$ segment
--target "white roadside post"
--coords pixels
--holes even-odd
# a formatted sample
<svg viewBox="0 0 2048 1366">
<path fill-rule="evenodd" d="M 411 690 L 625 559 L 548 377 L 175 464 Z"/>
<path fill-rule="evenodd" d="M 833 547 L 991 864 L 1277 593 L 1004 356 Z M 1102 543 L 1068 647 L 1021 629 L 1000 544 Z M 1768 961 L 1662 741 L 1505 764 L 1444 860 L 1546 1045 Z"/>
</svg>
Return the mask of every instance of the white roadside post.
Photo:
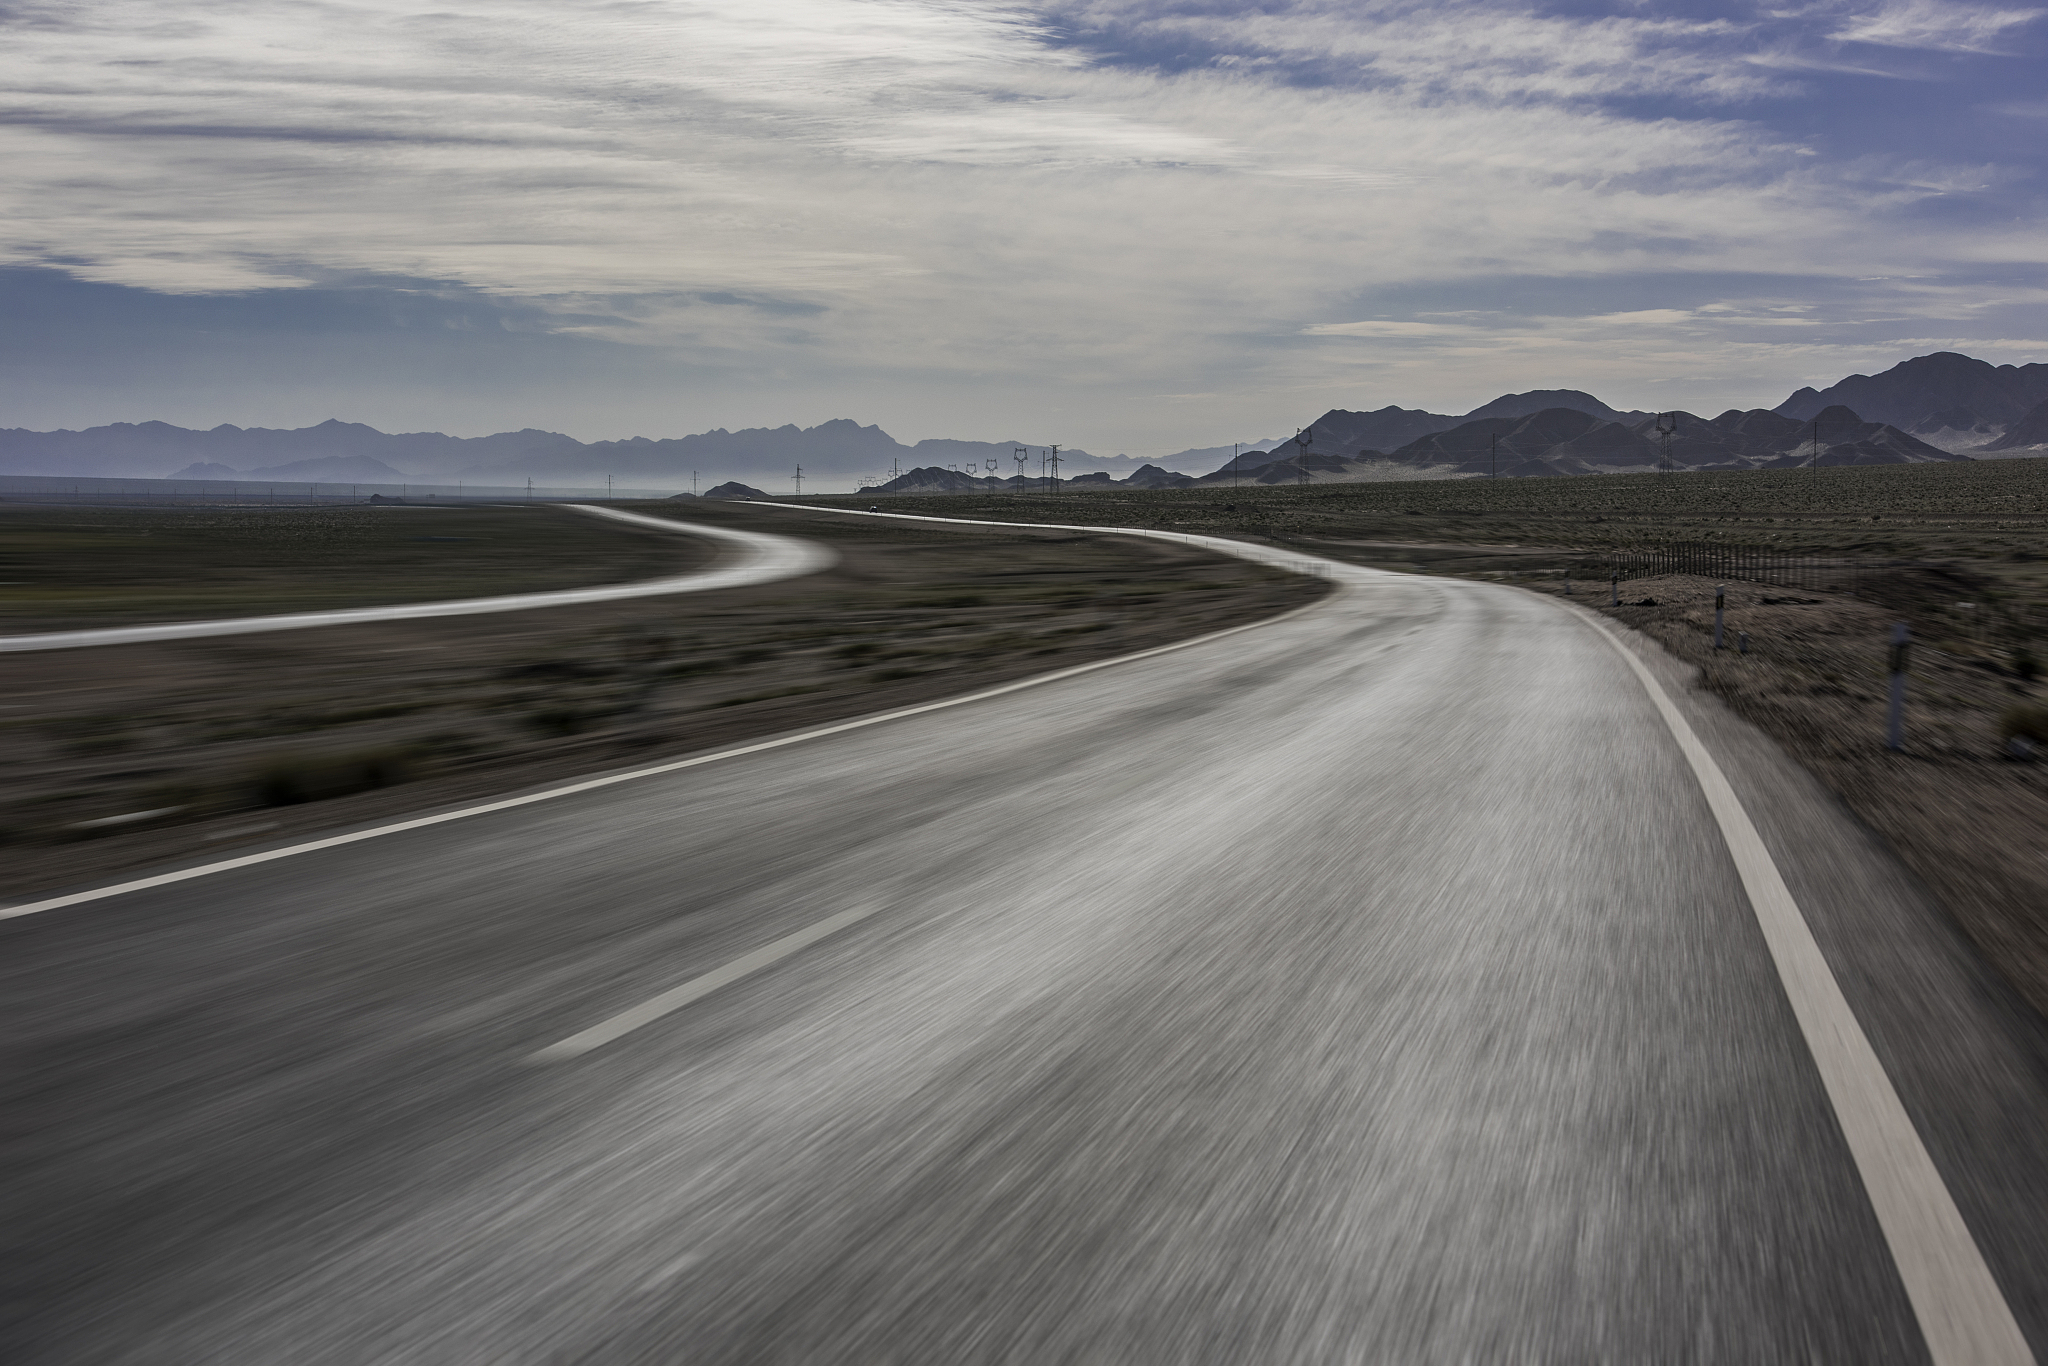
<svg viewBox="0 0 2048 1366">
<path fill-rule="evenodd" d="M 1910 642 L 1908 625 L 1904 622 L 1897 622 L 1892 629 L 1890 656 L 1890 696 L 1887 745 L 1894 752 L 1903 752 L 1903 713 Z"/>
</svg>

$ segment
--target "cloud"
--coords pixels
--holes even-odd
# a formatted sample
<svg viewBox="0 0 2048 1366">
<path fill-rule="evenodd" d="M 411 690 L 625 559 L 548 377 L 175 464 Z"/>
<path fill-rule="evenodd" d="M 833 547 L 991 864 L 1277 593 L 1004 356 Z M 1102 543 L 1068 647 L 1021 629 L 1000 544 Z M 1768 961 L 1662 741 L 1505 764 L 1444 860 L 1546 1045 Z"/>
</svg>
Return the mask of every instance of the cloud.
<svg viewBox="0 0 2048 1366">
<path fill-rule="evenodd" d="M 2017 149 L 1852 149 L 1772 111 L 1818 83 L 1865 79 L 1805 66 L 1789 77 L 1770 53 L 1825 55 L 1855 41 L 1861 66 L 1888 73 L 1877 34 L 2018 42 L 2021 10 L 1846 9 L 1685 20 L 1644 11 L 1559 15 L 1503 3 L 1273 3 L 1245 10 L 1190 3 L 1003 4 L 945 0 L 645 0 L 565 8 L 538 0 L 477 0 L 458 11 L 424 12 L 394 0 L 75 0 L 0 11 L 0 262 L 58 268 L 82 280 L 191 296 L 385 289 L 392 280 L 444 282 L 561 338 L 655 354 L 698 394 L 855 395 L 900 435 L 934 434 L 927 423 L 1003 425 L 1064 395 L 1083 444 L 1144 451 L 1200 443 L 1198 424 L 1284 426 L 1301 394 L 1357 383 L 1363 366 L 1453 387 L 1518 347 L 1645 373 L 1606 341 L 1641 324 L 1515 324 L 1496 309 L 1454 319 L 1372 304 L 1391 290 L 1544 278 L 1586 297 L 1639 272 L 1775 276 L 1817 291 L 1842 274 L 1944 277 L 1962 260 L 2030 260 L 2025 224 L 1912 217 L 1915 203 L 2022 195 L 2038 167 Z M 1134 395 L 1191 394 L 1174 432 L 1155 431 Z M 673 425 L 785 420 L 774 411 L 720 411 Z M 1456 372 L 1425 378 L 1398 368 L 1424 347 Z M 1953 78 L 1912 73 L 1946 100 Z"/>
<path fill-rule="evenodd" d="M 2001 53 L 2011 51 L 2006 43 L 2011 31 L 2033 23 L 2048 12 L 2041 9 L 1999 8 L 1984 5 L 1944 3 L 1940 0 L 1894 0 L 1890 3 L 1838 13 L 1829 36 L 1836 41 L 1941 52 L 1974 53 Z"/>
<path fill-rule="evenodd" d="M 1396 320 L 1366 320 L 1354 322 L 1314 324 L 1302 329 L 1302 335 L 1383 338 L 1462 338 L 1471 336 L 1471 328 L 1465 325 Z"/>
</svg>

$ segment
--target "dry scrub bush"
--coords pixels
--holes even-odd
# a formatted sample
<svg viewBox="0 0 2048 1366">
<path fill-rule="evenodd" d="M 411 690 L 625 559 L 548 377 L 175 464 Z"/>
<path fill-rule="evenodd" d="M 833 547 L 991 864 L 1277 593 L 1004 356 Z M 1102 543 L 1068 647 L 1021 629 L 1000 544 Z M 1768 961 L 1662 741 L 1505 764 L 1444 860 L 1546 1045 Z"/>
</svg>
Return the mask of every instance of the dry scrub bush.
<svg viewBox="0 0 2048 1366">
<path fill-rule="evenodd" d="M 2007 708 L 2000 718 L 2001 737 L 2006 739 L 2021 738 L 2038 745 L 2048 745 L 2048 706 L 2040 703 L 2017 703 Z"/>
</svg>

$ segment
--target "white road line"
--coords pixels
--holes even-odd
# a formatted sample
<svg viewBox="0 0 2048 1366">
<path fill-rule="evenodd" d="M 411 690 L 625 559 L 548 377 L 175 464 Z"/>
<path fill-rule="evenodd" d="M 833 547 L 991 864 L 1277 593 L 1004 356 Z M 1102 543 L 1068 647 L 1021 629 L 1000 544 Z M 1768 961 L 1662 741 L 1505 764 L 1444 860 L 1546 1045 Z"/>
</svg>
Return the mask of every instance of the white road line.
<svg viewBox="0 0 2048 1366">
<path fill-rule="evenodd" d="M 683 522 L 594 505 L 563 505 L 574 510 L 647 527 L 720 541 L 739 548 L 745 556 L 739 563 L 661 579 L 577 589 L 425 603 L 0 637 L 0 653 L 41 651 L 301 629 L 326 626 L 506 612 L 716 590 L 774 582 L 826 569 L 838 560 L 836 553 L 822 545 L 794 538 Z"/>
<path fill-rule="evenodd" d="M 529 1063 L 543 1064 L 578 1057 L 781 960 L 846 927 L 872 916 L 883 908 L 878 903 L 836 914 L 781 938 L 528 1056 Z"/>
<path fill-rule="evenodd" d="M 1935 1366 L 2033 1366 L 2035 1359 L 1962 1217 L 1751 819 L 1722 772 L 1653 675 L 1601 618 L 1581 614 L 1614 648 L 1641 682 L 1691 766 L 1722 832 L 1908 1294 Z M 708 755 L 573 783 L 564 787 L 0 910 L 0 920 L 32 914 L 327 848 L 538 802 L 960 705 L 1196 645 L 1313 610 L 1311 604 L 1289 613 L 1149 650 L 1054 672 L 952 699 L 897 710 Z M 875 913 L 875 906 L 831 916 L 532 1055 L 536 1063 L 577 1056 Z M 998 527 L 1122 534 L 1216 548 L 1256 562 L 1353 578 L 1358 567 L 1319 557 L 1303 560 L 1221 537 L 1126 528 L 1015 523 L 808 508 L 815 511 Z"/>
<path fill-rule="evenodd" d="M 739 500 L 755 505 L 826 514 L 925 522 L 974 527 L 1109 534 L 1184 544 L 1217 551 L 1240 559 L 1313 576 L 1359 578 L 1385 573 L 1321 556 L 1290 553 L 1239 540 L 1196 533 L 1182 533 L 1143 528 L 1021 522 L 1004 522 L 903 513 L 883 513 L 801 504 L 762 503 L 758 500 Z"/>
<path fill-rule="evenodd" d="M 2031 1366 L 2035 1359 L 1957 1207 L 1751 819 L 1722 771 L 1652 673 L 1603 620 L 1589 613 L 1579 613 L 1605 637 L 1639 679 L 1692 768 L 1727 844 L 1908 1295 L 1935 1366 Z"/>
<path fill-rule="evenodd" d="M 1620 655 L 1641 683 L 1685 756 L 1716 818 L 1890 1250 L 1935 1366 L 2031 1366 L 2035 1359 L 1963 1218 L 1750 817 L 1718 765 L 1650 671 L 1603 619 L 1590 612 L 1579 612 Z M 1220 538 L 1132 529 L 1133 535 L 1211 545 Z M 857 513 L 951 522 L 967 519 Z M 1110 530 L 1059 526 L 1058 530 Z"/>
<path fill-rule="evenodd" d="M 169 885 L 304 854 L 534 804 L 877 725 L 951 707 L 962 706 L 1084 674 L 1188 648 L 1288 619 L 1321 605 L 1320 600 L 1282 614 L 1146 650 L 1054 671 L 960 696 L 878 713 L 708 754 L 586 779 L 549 789 L 232 858 L 12 906 L 0 906 L 1 921 Z"/>
</svg>

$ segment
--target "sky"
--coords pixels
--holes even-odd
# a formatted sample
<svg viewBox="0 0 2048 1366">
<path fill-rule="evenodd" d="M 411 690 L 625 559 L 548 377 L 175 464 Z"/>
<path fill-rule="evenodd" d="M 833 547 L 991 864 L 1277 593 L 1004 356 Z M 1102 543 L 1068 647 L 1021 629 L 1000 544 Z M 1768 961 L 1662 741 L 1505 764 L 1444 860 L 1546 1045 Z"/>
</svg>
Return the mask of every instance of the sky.
<svg viewBox="0 0 2048 1366">
<path fill-rule="evenodd" d="M 1578 387 L 1621 409 L 1753 407 L 1938 349 L 2016 363 L 2048 359 L 2048 12 L 2022 3 L 1844 0 L 1804 4 L 1077 0 L 1036 5 L 924 0 L 470 0 L 442 9 L 378 0 L 0 0 L 0 427 L 78 427 L 116 420 L 299 427 L 328 418 L 466 435 L 539 426 L 590 440 L 853 418 L 898 436 L 1050 442 L 1142 456 L 1286 434 L 1332 407 L 1466 411 L 1506 391 Z"/>
</svg>

